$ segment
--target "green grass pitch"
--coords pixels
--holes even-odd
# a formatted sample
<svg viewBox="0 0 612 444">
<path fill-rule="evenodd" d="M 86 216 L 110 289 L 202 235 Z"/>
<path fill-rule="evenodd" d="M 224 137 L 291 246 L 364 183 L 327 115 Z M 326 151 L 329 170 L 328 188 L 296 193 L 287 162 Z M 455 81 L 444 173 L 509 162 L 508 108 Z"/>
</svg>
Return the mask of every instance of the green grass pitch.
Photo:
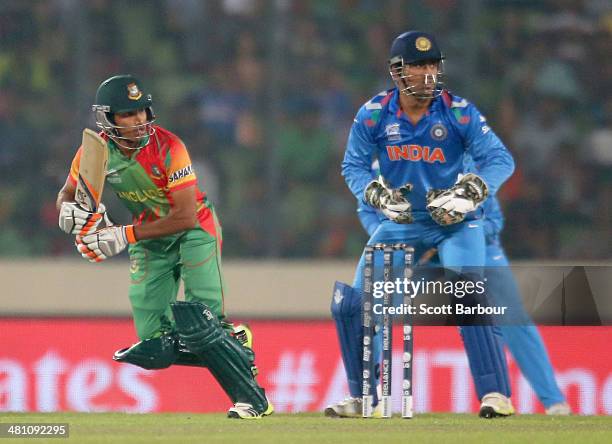
<svg viewBox="0 0 612 444">
<path fill-rule="evenodd" d="M 69 423 L 70 437 L 62 439 L 44 439 L 0 438 L 0 444 L 48 442 L 58 444 L 65 442 L 84 443 L 232 443 L 236 444 L 277 443 L 392 443 L 396 442 L 421 443 L 529 443 L 577 443 L 584 444 L 612 442 L 612 417 L 594 416 L 551 417 L 540 415 L 526 415 L 486 420 L 473 415 L 453 414 L 421 414 L 410 420 L 395 418 L 390 420 L 370 419 L 338 419 L 326 418 L 319 414 L 280 414 L 254 421 L 243 421 L 226 419 L 224 414 L 136 414 L 102 413 L 1 413 L 0 423 L 43 422 L 58 422 Z"/>
</svg>

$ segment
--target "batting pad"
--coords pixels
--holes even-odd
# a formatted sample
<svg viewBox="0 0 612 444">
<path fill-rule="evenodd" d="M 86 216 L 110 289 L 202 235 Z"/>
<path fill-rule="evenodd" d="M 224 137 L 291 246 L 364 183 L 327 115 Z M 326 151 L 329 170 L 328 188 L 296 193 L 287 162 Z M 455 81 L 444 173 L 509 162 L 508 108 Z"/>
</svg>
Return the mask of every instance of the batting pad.
<svg viewBox="0 0 612 444">
<path fill-rule="evenodd" d="M 113 359 L 118 362 L 126 362 L 147 369 L 163 369 L 169 367 L 175 362 L 177 354 L 176 347 L 176 340 L 170 335 L 166 334 L 156 338 L 143 340 L 135 344 L 130 347 L 119 350 L 114 354 Z"/>
<path fill-rule="evenodd" d="M 233 402 L 250 403 L 256 411 L 262 413 L 266 411 L 268 404 L 264 391 L 256 382 L 251 371 L 251 361 L 243 346 L 234 338 L 227 334 L 222 328 L 217 318 L 206 305 L 195 302 L 184 302 L 180 301 L 171 305 L 176 324 L 177 333 L 187 348 L 205 362 L 210 371 Z"/>
</svg>

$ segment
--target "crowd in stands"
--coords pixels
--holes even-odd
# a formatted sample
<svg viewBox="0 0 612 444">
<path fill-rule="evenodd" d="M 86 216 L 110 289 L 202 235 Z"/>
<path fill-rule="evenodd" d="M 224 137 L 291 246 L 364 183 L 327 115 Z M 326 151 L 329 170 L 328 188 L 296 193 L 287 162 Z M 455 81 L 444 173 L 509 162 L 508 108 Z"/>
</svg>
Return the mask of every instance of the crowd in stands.
<svg viewBox="0 0 612 444">
<path fill-rule="evenodd" d="M 366 239 L 355 214 L 356 203 L 339 173 L 349 127 L 359 106 L 379 91 L 392 87 L 386 64 L 388 49 L 395 35 L 409 29 L 428 30 L 437 36 L 446 56 L 447 84 L 452 91 L 475 102 L 516 158 L 518 169 L 500 193 L 506 216 L 505 243 L 510 257 L 520 259 L 610 259 L 612 244 L 612 6 L 605 0 L 415 1 L 343 0 L 339 1 L 189 0 L 116 1 L 112 0 L 55 0 L 28 2 L 8 0 L 0 5 L 0 257 L 74 255 L 72 243 L 58 228 L 54 200 L 65 179 L 84 126 L 94 127 L 90 109 L 98 83 L 113 74 L 129 72 L 139 77 L 153 96 L 158 122 L 181 137 L 190 150 L 200 182 L 216 206 L 224 229 L 224 255 L 231 257 L 357 257 Z M 117 220 L 130 221 L 108 189 L 105 198 Z"/>
</svg>

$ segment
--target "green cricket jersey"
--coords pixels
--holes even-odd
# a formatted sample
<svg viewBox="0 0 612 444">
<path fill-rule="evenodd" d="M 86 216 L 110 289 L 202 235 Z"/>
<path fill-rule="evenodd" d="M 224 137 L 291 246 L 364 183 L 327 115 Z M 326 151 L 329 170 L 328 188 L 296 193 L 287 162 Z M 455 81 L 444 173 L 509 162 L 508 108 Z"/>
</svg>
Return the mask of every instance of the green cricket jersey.
<svg viewBox="0 0 612 444">
<path fill-rule="evenodd" d="M 208 201 L 205 194 L 197 188 L 196 177 L 188 151 L 182 141 L 175 135 L 162 127 L 154 125 L 155 132 L 135 155 L 130 158 L 122 154 L 114 142 L 101 132 L 101 136 L 108 141 L 109 157 L 106 180 L 133 215 L 133 224 L 144 224 L 168 215 L 173 203 L 172 193 L 190 186 L 196 186 L 197 216 L 200 227 L 214 237 L 217 237 L 217 227 L 212 206 Z M 69 180 L 76 186 L 82 147 L 80 147 L 73 160 L 69 176 Z"/>
</svg>

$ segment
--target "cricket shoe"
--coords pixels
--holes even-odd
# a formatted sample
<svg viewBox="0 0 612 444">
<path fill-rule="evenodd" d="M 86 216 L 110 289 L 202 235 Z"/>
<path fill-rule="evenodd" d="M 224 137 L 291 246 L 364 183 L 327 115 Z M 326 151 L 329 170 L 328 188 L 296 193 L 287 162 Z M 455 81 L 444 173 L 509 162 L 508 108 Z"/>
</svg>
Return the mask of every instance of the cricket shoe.
<svg viewBox="0 0 612 444">
<path fill-rule="evenodd" d="M 274 412 L 274 408 L 271 402 L 268 399 L 268 405 L 265 411 L 261 413 L 254 409 L 252 405 L 248 403 L 244 403 L 238 402 L 234 404 L 234 406 L 229 409 L 227 415 L 228 418 L 253 420 L 254 419 L 260 419 L 266 416 L 270 415 Z"/>
<path fill-rule="evenodd" d="M 567 416 L 572 415 L 571 408 L 567 402 L 559 402 L 561 403 L 556 403 L 552 405 L 545 409 L 546 415 L 557 416 Z"/>
<path fill-rule="evenodd" d="M 328 417 L 347 418 L 363 418 L 363 403 L 361 398 L 348 397 L 339 402 L 329 405 L 324 411 L 324 416 Z M 373 410 L 372 418 L 382 418 L 381 407 L 380 402 Z"/>
<path fill-rule="evenodd" d="M 236 339 L 238 339 L 244 347 L 251 349 L 253 348 L 253 335 L 251 330 L 249 326 L 245 324 L 239 324 L 233 327 L 233 334 Z"/>
<path fill-rule="evenodd" d="M 253 334 L 249 326 L 245 324 L 239 324 L 233 327 L 233 336 L 246 348 L 249 355 L 252 355 L 253 361 L 251 364 L 251 372 L 255 378 L 259 373 L 258 368 L 254 363 L 253 340 Z"/>
<path fill-rule="evenodd" d="M 324 411 L 324 416 L 329 417 L 333 417 L 354 418 L 362 416 L 362 400 L 363 399 L 359 398 L 348 397 L 343 400 L 337 403 L 332 404 L 327 407 Z"/>
<path fill-rule="evenodd" d="M 482 399 L 479 415 L 480 417 L 485 418 L 506 417 L 516 413 L 509 398 L 497 392 L 493 392 L 485 395 Z"/>
</svg>

